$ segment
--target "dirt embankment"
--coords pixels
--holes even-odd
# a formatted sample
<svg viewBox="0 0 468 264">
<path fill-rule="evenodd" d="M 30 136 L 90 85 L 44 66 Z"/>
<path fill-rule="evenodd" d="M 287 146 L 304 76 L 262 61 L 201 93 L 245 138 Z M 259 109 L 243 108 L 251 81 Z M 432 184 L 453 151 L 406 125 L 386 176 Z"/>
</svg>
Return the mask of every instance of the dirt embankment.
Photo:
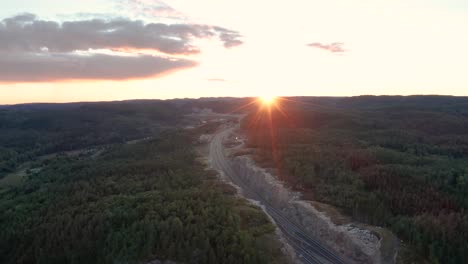
<svg viewBox="0 0 468 264">
<path fill-rule="evenodd" d="M 342 253 L 348 260 L 354 263 L 395 263 L 398 247 L 398 239 L 387 230 L 378 227 L 374 227 L 352 222 L 349 218 L 343 216 L 331 206 L 309 201 L 301 200 L 301 194 L 289 189 L 273 175 L 266 170 L 258 167 L 248 155 L 232 156 L 229 160 L 237 175 L 270 203 L 283 212 L 289 217 L 304 227 L 311 234 L 335 250 Z M 231 149 L 239 150 L 239 146 Z"/>
</svg>

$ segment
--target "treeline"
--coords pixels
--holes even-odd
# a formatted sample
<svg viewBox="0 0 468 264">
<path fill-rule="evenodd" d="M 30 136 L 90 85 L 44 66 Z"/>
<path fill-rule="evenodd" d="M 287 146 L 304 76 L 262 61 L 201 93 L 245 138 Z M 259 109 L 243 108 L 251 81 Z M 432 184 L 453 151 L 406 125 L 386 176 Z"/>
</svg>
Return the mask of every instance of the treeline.
<svg viewBox="0 0 468 264">
<path fill-rule="evenodd" d="M 295 188 L 306 191 L 310 198 L 335 205 L 359 221 L 388 227 L 396 233 L 420 255 L 434 263 L 468 263 L 468 216 L 466 212 L 468 198 L 468 99 L 452 97 L 388 97 L 326 98 L 322 101 L 315 99 L 283 100 L 279 102 L 281 112 L 273 106 L 271 119 L 265 111 L 254 112 L 244 120 L 243 127 L 249 137 L 249 146 L 257 149 L 255 159 L 264 166 L 277 168 L 280 176 Z"/>
<path fill-rule="evenodd" d="M 160 134 L 157 138 L 134 144 L 120 144 L 97 156 L 60 156 L 43 162 L 38 170 L 30 173 L 23 185 L 0 191 L 0 263 L 143 263 L 154 259 L 171 260 L 183 263 L 283 263 L 283 258 L 273 234 L 274 228 L 261 210 L 232 195 L 228 187 L 221 184 L 197 161 L 191 145 L 193 138 L 184 133 L 173 131 Z"/>
</svg>

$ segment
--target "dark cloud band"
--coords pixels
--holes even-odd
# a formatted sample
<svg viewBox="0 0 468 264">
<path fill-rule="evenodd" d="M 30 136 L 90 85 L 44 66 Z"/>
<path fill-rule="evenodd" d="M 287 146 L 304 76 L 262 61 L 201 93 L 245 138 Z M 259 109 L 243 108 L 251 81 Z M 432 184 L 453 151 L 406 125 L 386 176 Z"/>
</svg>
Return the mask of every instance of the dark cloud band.
<svg viewBox="0 0 468 264">
<path fill-rule="evenodd" d="M 113 49 L 126 48 L 155 50 L 169 54 L 185 54 L 198 53 L 200 49 L 192 44 L 192 40 L 216 37 L 221 40 L 226 47 L 233 47 L 242 43 L 238 32 L 214 26 L 194 24 L 172 24 L 152 23 L 146 24 L 138 20 L 117 19 L 109 20 L 96 19 L 77 21 L 71 21 L 60 23 L 53 21 L 40 20 L 34 14 L 24 14 L 10 18 L 4 19 L 0 24 L 0 51 L 36 52 L 46 47 L 51 52 L 67 52 L 79 50 L 98 49 Z"/>
<path fill-rule="evenodd" d="M 131 56 L 117 56 L 101 54 L 86 55 L 68 54 L 50 54 L 46 55 L 36 54 L 16 54 L 12 55 L 4 54 L 0 57 L 0 82 L 43 82 L 86 79 L 98 79 L 121 80 L 152 77 L 168 73 L 172 71 L 196 66 L 196 62 L 188 60 L 164 58 L 149 55 Z"/>
</svg>

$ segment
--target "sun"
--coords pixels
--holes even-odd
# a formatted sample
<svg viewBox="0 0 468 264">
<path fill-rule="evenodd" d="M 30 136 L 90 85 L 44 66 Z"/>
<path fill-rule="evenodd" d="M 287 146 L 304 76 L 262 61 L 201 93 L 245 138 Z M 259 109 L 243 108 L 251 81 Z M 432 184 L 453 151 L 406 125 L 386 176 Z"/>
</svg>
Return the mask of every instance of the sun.
<svg viewBox="0 0 468 264">
<path fill-rule="evenodd" d="M 276 96 L 263 96 L 259 97 L 259 99 L 263 104 L 270 105 L 274 103 L 275 103 L 275 102 L 277 98 Z"/>
</svg>

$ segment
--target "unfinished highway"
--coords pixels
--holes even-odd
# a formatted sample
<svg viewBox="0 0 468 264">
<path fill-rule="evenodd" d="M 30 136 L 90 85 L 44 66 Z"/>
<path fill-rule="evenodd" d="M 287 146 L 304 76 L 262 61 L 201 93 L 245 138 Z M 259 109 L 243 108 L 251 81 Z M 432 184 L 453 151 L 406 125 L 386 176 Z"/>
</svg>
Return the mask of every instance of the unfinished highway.
<svg viewBox="0 0 468 264">
<path fill-rule="evenodd" d="M 257 192 L 242 180 L 231 166 L 230 162 L 226 156 L 223 143 L 234 130 L 234 126 L 225 126 L 214 135 L 210 143 L 210 158 L 213 168 L 223 172 L 228 179 L 234 184 L 241 188 L 245 197 L 259 202 L 265 209 L 280 230 L 290 246 L 294 249 L 299 260 L 303 263 L 308 264 L 323 263 L 327 264 L 331 263 L 342 264 L 347 263 L 341 256 L 316 239 L 310 236 L 301 225 L 286 217 L 284 213 L 266 200 L 261 194 Z"/>
</svg>

